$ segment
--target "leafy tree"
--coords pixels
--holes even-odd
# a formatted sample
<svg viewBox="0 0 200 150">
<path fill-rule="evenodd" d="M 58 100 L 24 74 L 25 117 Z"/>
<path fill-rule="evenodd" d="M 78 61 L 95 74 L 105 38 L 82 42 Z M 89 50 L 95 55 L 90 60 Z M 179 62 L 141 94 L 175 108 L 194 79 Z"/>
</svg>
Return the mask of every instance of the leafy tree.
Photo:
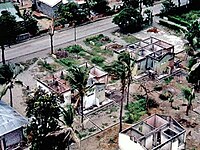
<svg viewBox="0 0 200 150">
<path fill-rule="evenodd" d="M 0 85 L 4 85 L 3 90 L 0 95 L 0 98 L 5 95 L 8 89 L 9 89 L 10 95 L 10 106 L 13 107 L 12 90 L 12 88 L 15 86 L 13 85 L 18 83 L 18 84 L 22 85 L 22 82 L 17 80 L 16 79 L 17 75 L 21 72 L 22 72 L 23 68 L 20 65 L 16 64 L 17 65 L 13 64 L 4 64 L 6 65 L 1 65 L 0 68 Z"/>
<path fill-rule="evenodd" d="M 58 129 L 59 128 L 59 124 L 58 120 L 59 120 L 60 109 L 59 107 L 57 95 L 53 94 L 48 94 L 44 91 L 40 89 L 39 89 L 37 90 L 36 90 L 33 97 L 29 97 L 27 101 L 26 102 L 27 106 L 26 111 L 26 116 L 30 119 L 30 123 L 27 127 L 27 132 L 29 140 L 31 143 L 31 150 L 39 150 L 44 148 L 44 146 L 45 136 L 49 133 Z M 51 148 L 53 149 L 57 147 L 56 146 Z"/>
<path fill-rule="evenodd" d="M 186 36 L 186 38 L 191 46 L 192 46 L 192 49 L 193 47 L 195 51 L 195 49 L 200 47 L 200 25 L 198 21 L 196 21 L 194 22 L 189 26 L 188 26 L 187 30 L 188 30 L 185 36 Z"/>
<path fill-rule="evenodd" d="M 38 32 L 38 28 L 37 23 L 38 21 L 33 18 L 30 13 L 25 10 L 23 14 L 24 24 L 24 26 L 27 32 L 28 32 L 32 35 L 34 35 Z"/>
<path fill-rule="evenodd" d="M 141 14 L 140 13 L 137 9 L 130 8 L 126 8 L 121 11 L 120 12 L 119 14 L 114 17 L 112 22 L 118 25 L 122 31 L 129 32 L 135 32 L 141 30 L 142 28 L 143 19 Z"/>
<path fill-rule="evenodd" d="M 153 6 L 154 0 L 143 0 L 143 4 L 148 7 L 151 6 Z"/>
<path fill-rule="evenodd" d="M 0 21 L 0 32 L 1 30 L 0 37 L 0 44 L 2 51 L 2 61 L 4 65 L 5 63 L 5 53 L 4 55 L 5 47 L 3 47 L 7 44 L 10 45 L 13 41 L 14 43 L 17 35 L 17 28 L 16 30 L 17 24 L 14 16 L 10 14 L 11 13 L 7 11 L 3 11 L 1 12 Z"/>
<path fill-rule="evenodd" d="M 145 22 L 149 25 L 151 25 L 153 22 L 153 18 L 152 11 L 148 9 L 147 8 L 144 12 L 144 14 L 146 14 L 147 18 L 146 16 Z"/>
<path fill-rule="evenodd" d="M 139 6 L 140 0 L 122 0 L 124 8 L 128 8 L 126 7 L 131 8 L 135 8 L 135 9 L 139 8 Z"/>
<path fill-rule="evenodd" d="M 66 23 L 67 22 L 71 24 L 76 23 L 74 24 L 79 24 L 87 20 L 87 16 L 86 12 L 82 9 L 81 9 L 79 5 L 73 2 L 69 2 L 71 3 L 68 3 L 64 5 L 63 4 L 59 6 L 58 11 L 58 15 L 61 17 L 66 19 Z"/>
<path fill-rule="evenodd" d="M 120 79 L 121 83 L 121 96 L 122 94 L 121 98 L 120 111 L 120 127 L 119 132 L 123 131 L 122 130 L 122 119 L 123 107 L 124 95 L 125 91 L 126 83 L 127 74 L 128 70 L 125 64 L 120 61 L 114 61 L 110 66 L 106 66 L 105 69 L 107 71 L 111 74 L 115 76 Z"/>
<path fill-rule="evenodd" d="M 111 8 L 107 5 L 109 4 L 107 0 L 91 0 L 93 1 L 92 5 L 93 3 L 92 7 L 92 10 L 95 12 L 102 14 L 109 12 Z"/>
<path fill-rule="evenodd" d="M 175 2 L 174 4 L 173 0 L 164 0 L 166 1 L 162 2 L 162 6 L 161 13 L 163 14 L 167 14 L 165 15 L 172 13 L 173 11 L 176 7 Z"/>
<path fill-rule="evenodd" d="M 127 78 L 126 76 L 127 80 L 127 107 L 129 104 L 129 96 L 130 86 L 132 79 L 132 69 L 130 69 L 134 66 L 135 62 L 130 58 L 130 54 L 128 52 L 124 52 L 122 53 L 118 56 L 118 60 L 122 62 L 126 65 L 127 69 Z"/>
<path fill-rule="evenodd" d="M 186 112 L 187 117 L 189 112 L 189 111 L 192 107 L 192 102 L 195 98 L 195 96 L 194 89 L 186 88 L 181 90 L 183 91 L 182 92 L 185 98 L 188 102 Z"/>
<path fill-rule="evenodd" d="M 189 44 L 185 44 L 187 45 L 184 45 L 184 49 L 186 52 L 188 56 L 194 56 L 194 52 L 195 52 L 194 48 Z"/>
<path fill-rule="evenodd" d="M 200 75 L 200 63 L 195 63 L 197 64 L 193 65 L 188 75 L 188 79 L 187 77 L 188 82 L 193 84 L 195 88 L 195 89 L 199 89 L 200 78 L 199 73 Z"/>
<path fill-rule="evenodd" d="M 81 67 L 73 66 L 68 69 L 67 81 L 68 80 L 73 90 L 78 90 L 78 93 L 80 98 L 77 100 L 79 100 L 78 103 L 80 103 L 81 107 L 81 118 L 82 128 L 84 128 L 83 123 L 84 116 L 83 115 L 83 99 L 85 94 L 87 90 L 87 85 L 89 74 L 89 70 L 85 67 Z"/>
</svg>

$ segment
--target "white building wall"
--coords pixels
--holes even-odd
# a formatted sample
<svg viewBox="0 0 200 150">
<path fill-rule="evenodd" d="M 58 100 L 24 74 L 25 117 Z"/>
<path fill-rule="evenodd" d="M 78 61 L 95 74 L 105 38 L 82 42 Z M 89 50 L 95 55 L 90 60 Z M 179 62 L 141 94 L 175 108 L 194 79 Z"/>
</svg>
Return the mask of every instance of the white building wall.
<svg viewBox="0 0 200 150">
<path fill-rule="evenodd" d="M 172 149 L 170 150 L 178 150 L 178 140 L 175 140 L 172 144 Z"/>
<path fill-rule="evenodd" d="M 148 137 L 146 139 L 145 147 L 149 149 L 151 149 L 153 144 L 153 134 Z"/>
<path fill-rule="evenodd" d="M 70 90 L 66 92 L 64 94 L 63 92 L 64 100 L 65 101 L 64 104 L 71 104 L 71 91 Z"/>
<path fill-rule="evenodd" d="M 120 133 L 119 132 L 119 137 L 118 141 L 119 149 L 122 150 L 145 150 L 139 143 L 135 143 L 135 142 L 129 139 L 131 138 L 127 135 Z"/>
</svg>

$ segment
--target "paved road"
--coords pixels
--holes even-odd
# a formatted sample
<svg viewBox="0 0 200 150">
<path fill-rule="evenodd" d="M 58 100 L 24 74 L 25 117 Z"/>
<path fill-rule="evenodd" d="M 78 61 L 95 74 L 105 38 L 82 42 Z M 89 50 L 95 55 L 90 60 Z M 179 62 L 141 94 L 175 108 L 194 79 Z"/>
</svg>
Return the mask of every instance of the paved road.
<svg viewBox="0 0 200 150">
<path fill-rule="evenodd" d="M 11 48 L 6 47 L 5 56 L 6 56 L 6 60 L 10 60 L 14 58 L 29 54 L 39 52 L 37 51 L 42 51 L 49 50 L 50 52 L 50 42 L 49 37 L 48 35 L 38 38 L 32 39 L 23 43 L 18 44 L 11 46 Z M 80 26 L 76 28 L 76 33 L 77 39 L 80 39 L 93 34 L 97 34 L 97 33 L 117 27 L 115 24 L 111 23 L 112 22 L 112 18 L 111 17 L 109 18 L 92 23 L 84 26 Z M 74 30 L 73 28 L 71 29 L 59 31 L 56 31 L 54 35 L 54 45 L 57 47 L 62 44 L 70 42 L 74 40 Z M 0 56 L 0 60 L 1 62 L 1 58 Z M 1 55 L 1 51 L 0 53 Z"/>
<path fill-rule="evenodd" d="M 31 54 L 33 55 L 35 53 L 39 52 L 43 52 L 48 53 L 46 52 L 50 51 L 50 42 L 48 34 L 39 38 L 32 39 L 23 43 L 14 45 L 10 48 L 6 47 L 5 56 L 6 56 L 6 60 L 12 60 L 19 57 L 24 56 Z M 112 23 L 112 17 L 99 21 L 87 25 L 81 26 L 76 28 L 77 38 L 78 39 L 80 39 L 86 37 L 90 35 L 96 34 L 107 30 L 115 28 L 117 29 L 117 26 Z M 57 48 L 62 45 L 66 43 L 71 42 L 74 40 L 74 29 L 72 28 L 73 29 L 68 29 L 60 31 L 55 32 L 54 39 L 54 46 Z M 155 14 L 159 13 L 162 7 L 160 3 L 155 5 L 154 5 L 152 9 L 153 10 L 153 14 Z M 184 4 L 188 1 L 186 0 L 182 0 L 182 4 Z M 174 0 L 176 4 L 177 4 L 177 0 Z M 0 52 L 0 56 L 1 56 L 1 50 Z M 2 61 L 0 57 L 0 62 Z"/>
</svg>

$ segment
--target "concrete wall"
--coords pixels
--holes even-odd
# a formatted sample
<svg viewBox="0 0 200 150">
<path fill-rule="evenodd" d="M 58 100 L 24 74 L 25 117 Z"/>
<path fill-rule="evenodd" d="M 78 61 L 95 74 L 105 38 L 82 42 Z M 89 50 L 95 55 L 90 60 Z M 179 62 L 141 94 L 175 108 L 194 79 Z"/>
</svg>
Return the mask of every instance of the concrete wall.
<svg viewBox="0 0 200 150">
<path fill-rule="evenodd" d="M 173 141 L 172 145 L 172 149 L 170 150 L 178 150 L 178 140 L 177 139 Z"/>
<path fill-rule="evenodd" d="M 105 96 L 105 85 L 96 85 L 95 92 L 95 96 L 99 101 L 100 104 L 102 102 L 105 101 L 106 97 Z"/>
<path fill-rule="evenodd" d="M 145 150 L 139 143 L 135 143 L 135 142 L 131 140 L 129 136 L 121 133 L 119 133 L 118 145 L 120 150 Z"/>
<path fill-rule="evenodd" d="M 153 134 L 147 137 L 146 138 L 145 147 L 148 149 L 152 149 L 153 141 Z"/>
<path fill-rule="evenodd" d="M 159 75 L 163 73 L 163 70 L 164 72 L 167 68 L 168 65 L 169 67 L 169 61 L 170 63 L 169 59 L 173 58 L 172 57 L 170 54 L 168 55 L 166 55 L 160 62 L 156 61 L 155 62 L 155 72 L 156 70 Z"/>
</svg>

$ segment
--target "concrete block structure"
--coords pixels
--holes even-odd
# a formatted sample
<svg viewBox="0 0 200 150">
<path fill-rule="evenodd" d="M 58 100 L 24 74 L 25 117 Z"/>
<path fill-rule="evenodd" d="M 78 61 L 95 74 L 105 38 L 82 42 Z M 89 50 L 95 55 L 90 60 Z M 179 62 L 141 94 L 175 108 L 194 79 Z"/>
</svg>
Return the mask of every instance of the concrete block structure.
<svg viewBox="0 0 200 150">
<path fill-rule="evenodd" d="M 122 150 L 185 150 L 186 133 L 185 129 L 174 119 L 172 117 L 168 116 L 160 115 L 156 114 L 147 118 L 140 122 L 135 124 L 119 133 L 119 149 Z"/>
<path fill-rule="evenodd" d="M 174 46 L 164 41 L 158 39 L 154 37 L 149 37 L 149 38 L 139 41 L 133 44 L 127 45 L 126 48 L 118 50 L 119 51 L 114 51 L 114 58 L 117 59 L 117 56 L 121 53 L 125 51 L 129 52 L 132 59 L 135 60 L 135 64 L 132 70 L 132 72 L 133 76 L 137 76 L 145 73 L 149 75 L 153 75 L 159 78 L 160 77 L 167 74 L 171 74 L 174 68 L 174 55 L 175 57 L 174 50 Z"/>
<path fill-rule="evenodd" d="M 99 68 L 95 66 L 90 66 L 90 68 L 88 64 L 88 66 L 90 69 L 88 81 L 87 85 L 89 90 L 86 93 L 83 99 L 84 106 L 84 110 L 85 109 L 95 106 L 98 106 L 102 104 L 106 99 L 105 94 L 105 88 L 108 81 L 108 74 Z M 40 79 L 37 79 L 37 87 L 39 87 L 49 93 L 56 93 L 61 96 L 62 96 L 63 99 L 62 99 L 61 103 L 63 106 L 67 104 L 76 103 L 76 102 L 79 97 L 75 96 L 79 93 L 78 92 L 76 89 L 72 94 L 70 85 L 66 80 L 62 79 L 61 78 L 61 71 L 60 73 L 56 73 L 52 75 L 46 76 Z M 87 64 L 84 64 L 80 66 L 84 66 Z"/>
</svg>

